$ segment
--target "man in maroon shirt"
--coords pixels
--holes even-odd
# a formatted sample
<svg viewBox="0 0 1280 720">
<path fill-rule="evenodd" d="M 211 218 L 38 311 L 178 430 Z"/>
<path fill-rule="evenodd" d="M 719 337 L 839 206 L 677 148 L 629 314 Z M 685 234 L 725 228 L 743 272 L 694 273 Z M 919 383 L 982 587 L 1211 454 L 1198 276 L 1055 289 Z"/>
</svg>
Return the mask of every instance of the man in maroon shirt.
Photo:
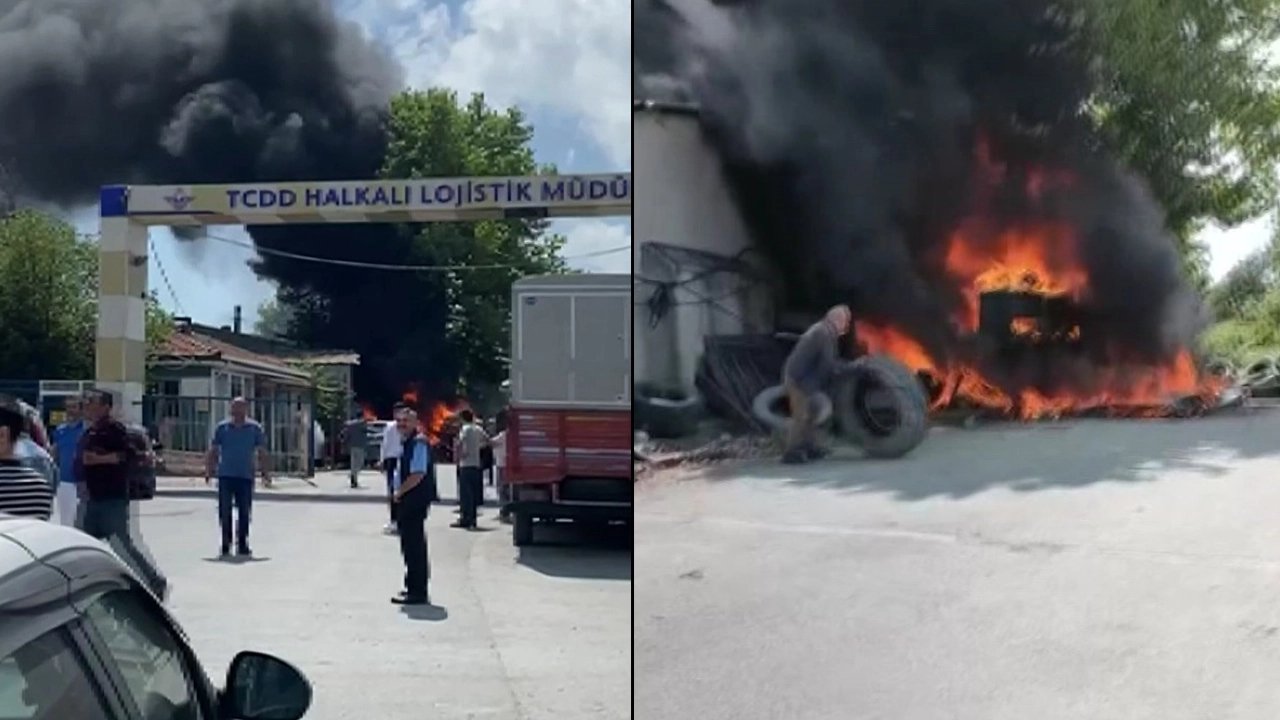
<svg viewBox="0 0 1280 720">
<path fill-rule="evenodd" d="M 109 392 L 94 390 L 86 393 L 83 405 L 83 414 L 88 424 L 80 442 L 77 460 L 78 477 L 82 479 L 86 494 L 81 504 L 83 509 L 81 529 L 89 535 L 108 542 L 162 601 L 166 597 L 167 581 L 147 555 L 138 546 L 130 526 L 129 476 L 131 465 L 142 462 L 132 444 L 126 427 L 112 416 L 114 398 Z"/>
</svg>

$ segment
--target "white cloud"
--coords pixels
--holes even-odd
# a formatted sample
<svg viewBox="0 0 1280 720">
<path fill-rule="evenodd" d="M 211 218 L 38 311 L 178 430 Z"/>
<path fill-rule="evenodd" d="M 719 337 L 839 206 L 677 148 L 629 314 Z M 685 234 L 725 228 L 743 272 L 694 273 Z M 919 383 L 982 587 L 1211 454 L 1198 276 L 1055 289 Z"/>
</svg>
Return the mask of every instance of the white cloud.
<svg viewBox="0 0 1280 720">
<path fill-rule="evenodd" d="M 566 236 L 566 244 L 561 254 L 569 259 L 569 265 L 576 269 L 592 272 L 617 273 L 629 274 L 631 270 L 631 228 L 630 221 L 591 219 L 561 219 L 552 224 L 551 231 Z M 627 246 L 627 250 L 584 258 L 575 257 L 617 248 Z"/>
<path fill-rule="evenodd" d="M 631 125 L 630 103 L 631 3 L 619 0 L 467 0 L 460 5 L 456 26 L 442 4 L 422 14 L 418 26 L 397 32 L 392 49 L 406 66 L 409 83 L 417 87 L 444 85 L 462 93 L 483 92 L 496 104 L 546 109 L 579 118 L 583 130 L 597 142 L 607 158 L 620 169 L 630 167 Z"/>
</svg>

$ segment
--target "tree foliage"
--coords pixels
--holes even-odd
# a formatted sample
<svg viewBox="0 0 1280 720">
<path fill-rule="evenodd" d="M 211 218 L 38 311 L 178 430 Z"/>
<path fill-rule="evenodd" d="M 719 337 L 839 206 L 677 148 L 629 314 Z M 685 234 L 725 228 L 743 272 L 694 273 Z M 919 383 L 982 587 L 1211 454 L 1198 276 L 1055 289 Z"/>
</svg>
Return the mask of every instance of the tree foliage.
<svg viewBox="0 0 1280 720">
<path fill-rule="evenodd" d="M 1243 362 L 1259 355 L 1280 356 L 1280 225 L 1276 225 L 1269 243 L 1241 260 L 1208 290 L 1207 298 L 1216 322 L 1201 340 L 1207 353 L 1229 360 Z"/>
<path fill-rule="evenodd" d="M 510 289 L 514 280 L 525 275 L 565 271 L 564 263 L 557 255 L 565 240 L 546 233 L 546 220 L 524 220 L 424 224 L 416 229 L 415 244 L 434 264 L 450 266 L 509 266 L 439 273 L 436 279 L 443 281 L 448 305 L 446 339 L 460 353 L 460 390 L 472 392 L 498 383 L 506 376 L 510 342 Z M 533 131 L 519 110 L 494 111 L 478 93 L 462 104 L 454 92 L 439 89 L 401 94 L 391 103 L 391 138 L 382 174 L 389 178 L 419 178 L 435 176 L 515 176 L 554 171 L 553 167 L 537 165 L 531 147 Z"/>
<path fill-rule="evenodd" d="M 271 298 L 262 303 L 258 308 L 256 321 L 254 327 L 255 334 L 265 337 L 282 338 L 288 337 L 293 319 L 293 310 L 288 306 L 280 302 L 279 298 Z"/>
<path fill-rule="evenodd" d="M 350 348 L 363 356 L 355 378 L 362 398 L 384 406 L 413 384 L 425 395 L 438 397 L 460 393 L 474 397 L 506 377 L 509 342 L 510 288 L 513 280 L 527 274 L 562 272 L 565 267 L 557 255 L 564 239 L 548 232 L 546 220 L 513 219 L 500 221 L 452 222 L 392 226 L 318 227 L 301 244 L 286 239 L 286 229 L 253 228 L 255 240 L 268 247 L 338 260 L 405 266 L 458 266 L 457 271 L 403 271 L 301 262 L 274 256 L 264 257 L 258 269 L 278 282 L 277 302 L 289 311 L 289 336 L 312 346 Z M 533 131 L 519 111 L 490 108 L 481 94 L 463 101 L 451 90 L 406 91 L 392 100 L 388 120 L 389 143 L 380 174 L 387 179 L 519 175 L 555 171 L 536 162 L 530 145 Z"/>
<path fill-rule="evenodd" d="M 1250 310 L 1251 306 L 1260 300 L 1275 284 L 1275 271 L 1273 255 L 1269 247 L 1255 251 L 1241 261 L 1220 280 L 1212 286 L 1207 294 L 1208 305 L 1215 318 L 1226 319 L 1238 319 L 1244 317 Z"/>
<path fill-rule="evenodd" d="M 11 379 L 90 379 L 94 377 L 94 351 L 97 321 L 98 263 L 96 243 L 92 239 L 77 235 L 72 225 L 42 213 L 24 209 L 0 221 L 0 377 Z M 165 339 L 172 328 L 171 319 L 151 296 L 147 308 L 147 333 L 151 348 Z"/>
<path fill-rule="evenodd" d="M 1202 286 L 1206 283 L 1207 254 L 1193 242 L 1193 236 L 1208 220 L 1230 227 L 1272 208 L 1277 187 L 1276 164 L 1280 157 L 1280 99 L 1277 70 L 1269 56 L 1280 35 L 1280 2 L 1271 0 L 1079 0 L 1095 57 L 1096 87 L 1089 109 L 1109 147 L 1147 180 L 1166 213 L 1168 226 L 1180 241 L 1188 270 Z"/>
</svg>

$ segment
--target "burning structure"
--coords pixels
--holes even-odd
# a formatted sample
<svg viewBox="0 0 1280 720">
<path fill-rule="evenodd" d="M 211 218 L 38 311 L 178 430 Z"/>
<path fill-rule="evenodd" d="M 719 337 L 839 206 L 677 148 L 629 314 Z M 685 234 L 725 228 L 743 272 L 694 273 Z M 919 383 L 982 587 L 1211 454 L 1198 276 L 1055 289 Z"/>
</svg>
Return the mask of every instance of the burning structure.
<svg viewBox="0 0 1280 720">
<path fill-rule="evenodd" d="M 1025 418 L 1093 411 L 1124 415 L 1162 414 L 1173 400 L 1215 395 L 1218 381 L 1201 376 L 1190 350 L 1203 321 L 1198 298 L 1183 276 L 1178 248 L 1145 184 L 1112 160 L 1090 121 L 1089 40 L 1065 3 L 1040 0 L 931 0 L 900 4 L 863 0 L 761 0 L 715 4 L 701 0 L 653 0 L 637 5 L 637 95 L 661 95 L 697 105 L 704 135 L 719 157 L 728 185 L 755 243 L 777 272 L 783 304 L 812 311 L 842 301 L 855 308 L 857 343 L 863 351 L 890 354 L 926 378 L 935 409 L 960 403 Z"/>
</svg>

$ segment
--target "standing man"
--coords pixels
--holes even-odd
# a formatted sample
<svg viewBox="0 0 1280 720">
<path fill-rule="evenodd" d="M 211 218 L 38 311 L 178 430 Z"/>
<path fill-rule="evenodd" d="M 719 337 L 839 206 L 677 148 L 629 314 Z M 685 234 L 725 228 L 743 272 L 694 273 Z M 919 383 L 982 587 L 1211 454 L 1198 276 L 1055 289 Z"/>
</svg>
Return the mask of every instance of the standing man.
<svg viewBox="0 0 1280 720">
<path fill-rule="evenodd" d="M 13 398 L 3 397 L 0 401 L 0 512 L 20 516 L 48 520 L 53 510 L 54 492 L 49 483 L 36 471 L 20 462 L 15 455 L 19 438 L 25 431 L 26 419 L 21 408 Z"/>
<path fill-rule="evenodd" d="M 317 469 L 322 468 L 325 451 L 324 450 L 326 437 L 319 420 L 312 420 L 313 467 Z"/>
<path fill-rule="evenodd" d="M 236 506 L 237 516 L 235 538 L 237 556 L 249 557 L 253 554 L 248 543 L 254 485 L 255 467 L 260 470 L 264 487 L 270 487 L 270 471 L 264 431 L 258 422 L 248 417 L 248 401 L 239 396 L 230 402 L 230 417 L 219 423 L 215 430 L 206 458 L 205 483 L 209 484 L 211 475 L 218 479 L 218 510 L 221 533 L 220 558 L 229 557 L 232 540 L 232 504 Z"/>
<path fill-rule="evenodd" d="M 389 521 L 384 528 L 384 534 L 395 535 L 397 531 L 397 504 L 394 497 L 398 484 L 397 462 L 403 453 L 403 440 L 398 425 L 398 421 L 393 421 L 384 428 L 380 450 L 380 466 L 386 476 L 389 513 Z M 407 404 L 402 402 L 397 402 L 393 407 L 393 418 L 398 419 L 401 413 L 409 408 Z"/>
<path fill-rule="evenodd" d="M 503 472 L 506 462 L 506 444 L 507 430 L 500 422 L 495 426 L 498 431 L 491 439 L 490 443 L 493 451 L 494 463 L 493 473 L 499 501 L 499 521 L 505 523 L 510 521 L 510 511 L 507 507 L 511 500 L 510 486 L 504 483 Z"/>
<path fill-rule="evenodd" d="M 108 542 L 163 602 L 167 593 L 167 581 L 136 540 L 130 512 L 129 477 L 135 466 L 143 461 L 137 454 L 126 427 L 112 415 L 116 398 L 107 391 L 93 390 L 86 393 L 83 400 L 83 415 L 87 423 L 78 450 L 75 474 L 84 483 L 85 495 L 82 499 L 82 530 L 89 535 Z"/>
<path fill-rule="evenodd" d="M 361 410 L 345 425 L 344 432 L 348 448 L 350 468 L 350 487 L 354 489 L 359 487 L 358 476 L 360 470 L 364 468 L 366 461 L 366 453 L 369 442 L 368 431 L 368 424 Z"/>
<path fill-rule="evenodd" d="M 18 439 L 15 446 L 15 455 L 20 462 L 41 474 L 52 489 L 57 486 L 59 475 L 55 461 L 44 445 L 37 443 L 34 439 L 33 431 L 34 426 L 30 416 L 25 416 L 23 433 Z"/>
<path fill-rule="evenodd" d="M 72 398 L 67 400 L 65 407 L 67 420 L 54 429 L 52 438 L 55 451 L 59 477 L 56 493 L 56 514 L 59 522 L 66 526 L 75 526 L 80 490 L 78 486 L 81 480 L 76 472 L 76 459 L 77 449 L 85 430 L 80 398 Z"/>
<path fill-rule="evenodd" d="M 483 501 L 483 490 L 481 449 L 490 442 L 485 433 L 475 422 L 475 417 L 471 410 L 465 409 L 459 413 L 462 424 L 455 442 L 454 456 L 456 464 L 457 480 L 459 494 L 460 516 L 459 520 L 451 525 L 456 528 L 476 529 L 478 509 Z"/>
<path fill-rule="evenodd" d="M 485 484 L 489 486 L 493 486 L 495 482 L 495 465 L 494 450 L 491 442 L 486 444 L 481 448 L 480 455 L 482 474 Z M 477 419 L 476 423 L 491 438 L 494 431 L 492 426 Z M 480 500 L 480 504 L 483 505 L 483 495 Z"/>
<path fill-rule="evenodd" d="M 829 385 L 840 365 L 838 342 L 849 331 L 852 323 L 852 313 L 847 305 L 837 305 L 828 310 L 823 320 L 814 324 L 801 336 L 785 362 L 783 374 L 783 381 L 790 409 L 790 416 L 785 449 L 782 461 L 789 464 L 799 464 L 824 457 L 829 452 L 817 444 L 811 398 Z"/>
<path fill-rule="evenodd" d="M 428 588 L 430 569 L 425 524 L 431 503 L 439 500 L 435 469 L 429 444 L 419 431 L 416 412 L 406 408 L 397 413 L 396 425 L 402 444 L 401 456 L 398 463 L 398 482 L 392 500 L 398 505 L 397 516 L 401 552 L 406 569 L 404 580 L 405 590 L 390 601 L 400 605 L 424 605 L 429 603 Z"/>
<path fill-rule="evenodd" d="M 18 399 L 18 404 L 21 409 L 26 420 L 26 432 L 35 444 L 47 451 L 50 447 L 50 441 L 39 412 L 36 408 Z"/>
</svg>

